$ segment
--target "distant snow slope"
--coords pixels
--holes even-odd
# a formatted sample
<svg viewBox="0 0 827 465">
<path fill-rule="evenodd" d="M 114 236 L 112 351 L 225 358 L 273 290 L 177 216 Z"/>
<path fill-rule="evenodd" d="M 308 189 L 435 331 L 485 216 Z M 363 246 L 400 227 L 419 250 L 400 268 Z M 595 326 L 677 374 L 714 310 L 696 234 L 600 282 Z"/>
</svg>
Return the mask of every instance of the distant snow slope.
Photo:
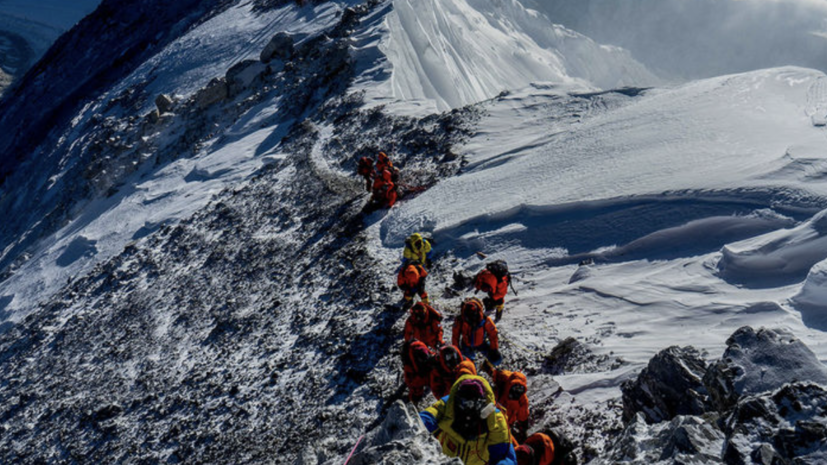
<svg viewBox="0 0 827 465">
<path fill-rule="evenodd" d="M 23 38 L 28 44 L 33 54 L 30 58 L 29 66 L 45 52 L 58 36 L 75 25 L 78 21 L 91 12 L 100 4 L 102 0 L 44 0 L 34 1 L 12 0 L 0 0 L 0 32 L 10 33 Z M 23 68 L 17 68 L 12 70 L 6 69 L 11 74 L 20 75 L 27 70 Z M 0 62 L 0 66 L 5 67 L 5 63 Z"/>
<path fill-rule="evenodd" d="M 588 36 L 597 41 L 622 47 L 652 70 L 669 78 L 682 79 L 696 79 L 779 66 L 794 65 L 827 71 L 825 56 L 827 4 L 819 0 L 647 0 L 607 2 L 602 0 L 525 0 L 534 7 L 545 13 L 556 22 Z"/>
<path fill-rule="evenodd" d="M 377 89 L 368 90 L 370 98 L 382 101 L 419 101 L 428 111 L 443 111 L 478 102 L 495 96 L 505 90 L 523 87 L 534 81 L 550 81 L 560 83 L 574 83 L 601 88 L 612 88 L 627 85 L 647 86 L 660 81 L 621 48 L 601 46 L 585 36 L 551 23 L 548 18 L 535 11 L 526 9 L 519 0 L 393 0 L 393 9 L 383 25 L 388 35 L 378 46 L 387 57 L 390 68 L 390 79 Z"/>
</svg>

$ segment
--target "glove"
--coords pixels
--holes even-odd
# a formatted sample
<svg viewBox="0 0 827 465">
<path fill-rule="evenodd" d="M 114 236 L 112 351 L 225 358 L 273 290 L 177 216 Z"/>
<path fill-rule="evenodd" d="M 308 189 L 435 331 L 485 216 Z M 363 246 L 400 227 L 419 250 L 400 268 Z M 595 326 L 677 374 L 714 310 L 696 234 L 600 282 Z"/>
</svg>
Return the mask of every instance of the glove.
<svg viewBox="0 0 827 465">
<path fill-rule="evenodd" d="M 520 443 L 525 442 L 527 430 L 528 430 L 528 426 L 527 422 L 517 421 L 514 425 L 512 429 L 512 434 L 516 440 Z"/>
</svg>

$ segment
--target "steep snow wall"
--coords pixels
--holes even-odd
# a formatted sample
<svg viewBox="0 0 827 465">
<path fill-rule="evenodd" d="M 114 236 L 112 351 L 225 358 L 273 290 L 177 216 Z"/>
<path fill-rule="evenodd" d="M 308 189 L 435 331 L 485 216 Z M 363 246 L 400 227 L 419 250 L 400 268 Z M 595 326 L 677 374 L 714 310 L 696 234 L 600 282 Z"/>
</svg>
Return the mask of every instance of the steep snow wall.
<svg viewBox="0 0 827 465">
<path fill-rule="evenodd" d="M 431 111 L 443 111 L 492 98 L 503 91 L 523 87 L 532 82 L 580 83 L 586 87 L 611 88 L 626 85 L 652 85 L 659 80 L 620 48 L 599 45 L 587 37 L 553 24 L 547 17 L 525 7 L 517 0 L 496 1 L 488 0 L 393 0 L 393 10 L 386 18 L 387 37 L 378 47 L 386 54 L 391 68 L 389 81 L 370 96 L 378 100 L 426 101 Z"/>
</svg>

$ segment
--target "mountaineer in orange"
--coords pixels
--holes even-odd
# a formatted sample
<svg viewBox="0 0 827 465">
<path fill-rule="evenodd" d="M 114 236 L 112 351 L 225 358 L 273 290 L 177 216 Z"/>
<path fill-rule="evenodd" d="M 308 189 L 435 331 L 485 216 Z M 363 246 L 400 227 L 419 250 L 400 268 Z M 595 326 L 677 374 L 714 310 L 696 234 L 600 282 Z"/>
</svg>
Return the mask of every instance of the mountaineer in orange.
<svg viewBox="0 0 827 465">
<path fill-rule="evenodd" d="M 429 298 L 425 288 L 425 280 L 428 274 L 419 262 L 414 261 L 402 267 L 397 276 L 397 281 L 398 287 L 404 292 L 404 303 L 403 308 L 408 309 L 413 303 L 413 296 L 418 294 L 422 302 L 429 303 Z"/>
<path fill-rule="evenodd" d="M 426 303 L 422 302 L 417 302 L 411 309 L 410 314 L 405 324 L 404 335 L 404 340 L 407 341 L 417 339 L 423 342 L 428 346 L 435 349 L 443 345 L 443 329 L 441 323 L 443 318 L 441 313 Z"/>
<path fill-rule="evenodd" d="M 475 287 L 476 291 L 482 291 L 487 293 L 488 297 L 483 300 L 486 311 L 496 309 L 495 318 L 495 322 L 501 319 L 504 306 L 504 299 L 507 293 L 511 277 L 506 264 L 504 260 L 497 260 L 490 263 L 475 276 Z"/>
<path fill-rule="evenodd" d="M 387 171 L 391 173 L 393 182 L 396 182 L 399 173 L 399 169 L 395 167 L 389 157 L 383 152 L 379 152 L 377 156 L 377 160 L 375 164 L 375 171 L 377 175 L 383 171 Z"/>
<path fill-rule="evenodd" d="M 387 170 L 377 171 L 374 178 L 371 202 L 373 208 L 391 208 L 396 202 L 398 195 L 396 190 L 396 186 L 392 180 L 392 176 L 391 172 Z"/>
<path fill-rule="evenodd" d="M 549 430 L 547 434 L 538 432 L 529 436 L 523 444 L 516 448 L 517 461 L 518 465 L 564 465 L 577 462 L 567 460 L 572 450 L 572 445 L 570 441 L 562 435 Z"/>
<path fill-rule="evenodd" d="M 516 453 L 518 461 L 518 465 L 550 465 L 554 462 L 555 456 L 555 449 L 554 444 L 550 437 L 542 433 L 535 433 L 526 440 L 524 444 L 516 448 Z"/>
<path fill-rule="evenodd" d="M 409 400 L 414 403 L 418 402 L 425 396 L 425 388 L 429 386 L 431 370 L 433 369 L 434 356 L 430 349 L 421 341 L 415 340 L 403 343 L 402 356 L 403 364 L 404 380 L 409 392 Z"/>
<path fill-rule="evenodd" d="M 439 399 L 449 394 L 451 388 L 458 378 L 466 374 L 477 375 L 475 364 L 470 360 L 464 357 L 456 346 L 450 345 L 444 345 L 438 350 L 434 367 L 431 373 L 430 384 L 431 390 L 435 398 Z"/>
<path fill-rule="evenodd" d="M 464 465 L 516 465 L 516 454 L 509 434 L 505 416 L 496 406 L 493 392 L 488 382 L 479 376 L 463 375 L 452 387 L 449 395 L 442 398 L 425 410 L 420 412 L 420 417 L 428 431 L 434 435 L 441 444 L 443 453 L 447 456 L 460 458 Z"/>
<path fill-rule="evenodd" d="M 500 364 L 502 357 L 498 349 L 498 331 L 490 317 L 484 315 L 482 302 L 476 298 L 468 298 L 461 306 L 460 314 L 455 320 L 452 332 L 452 344 L 458 347 L 465 356 L 471 360 L 475 359 L 474 352 L 479 351 L 483 352 L 484 356 L 495 366 Z"/>
<path fill-rule="evenodd" d="M 357 174 L 365 179 L 365 186 L 367 191 L 371 193 L 373 181 L 374 163 L 370 158 L 366 157 L 361 157 L 358 163 L 357 168 Z"/>
<path fill-rule="evenodd" d="M 516 371 L 498 370 L 489 364 L 485 363 L 482 368 L 492 378 L 494 391 L 498 404 L 504 406 L 507 412 L 507 422 L 513 436 L 519 443 L 525 441 L 528 429 L 529 409 L 529 404 L 527 396 L 527 378 L 522 372 Z"/>
</svg>

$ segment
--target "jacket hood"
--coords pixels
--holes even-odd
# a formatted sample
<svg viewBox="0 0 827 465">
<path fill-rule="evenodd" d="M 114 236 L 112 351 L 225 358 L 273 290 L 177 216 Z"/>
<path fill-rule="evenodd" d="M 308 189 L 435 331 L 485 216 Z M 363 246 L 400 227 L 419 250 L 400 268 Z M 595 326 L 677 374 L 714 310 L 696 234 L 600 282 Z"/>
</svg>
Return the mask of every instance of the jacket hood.
<svg viewBox="0 0 827 465">
<path fill-rule="evenodd" d="M 492 404 L 496 404 L 496 399 L 493 390 L 488 382 L 483 377 L 472 375 L 464 375 L 457 379 L 457 380 L 452 387 L 449 396 L 447 407 L 448 411 L 453 412 L 454 410 L 454 402 L 457 391 L 462 381 L 469 379 L 480 380 L 484 390 L 485 397 L 487 402 Z"/>
<path fill-rule="evenodd" d="M 462 362 L 464 358 L 458 348 L 452 345 L 447 345 L 440 348 L 439 353 L 439 361 L 441 369 L 445 372 L 449 373 L 454 370 L 448 368 L 445 364 L 445 354 L 449 352 L 453 352 L 457 354 L 459 362 L 457 366 Z"/>
<path fill-rule="evenodd" d="M 509 388 L 514 385 L 519 384 L 527 388 L 527 377 L 522 372 L 516 371 L 511 374 L 512 375 L 508 378 Z"/>
</svg>

